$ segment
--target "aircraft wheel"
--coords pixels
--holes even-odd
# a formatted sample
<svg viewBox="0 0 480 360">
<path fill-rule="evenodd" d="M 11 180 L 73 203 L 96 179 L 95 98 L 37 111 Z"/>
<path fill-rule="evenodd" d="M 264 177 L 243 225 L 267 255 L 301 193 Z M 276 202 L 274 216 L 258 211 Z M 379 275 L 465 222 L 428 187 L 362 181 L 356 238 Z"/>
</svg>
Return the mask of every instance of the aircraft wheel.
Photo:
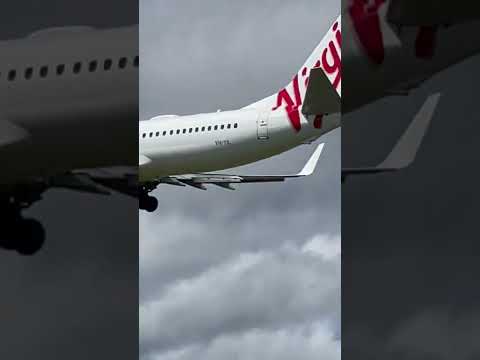
<svg viewBox="0 0 480 360">
<path fill-rule="evenodd" d="M 158 201 L 155 197 L 151 196 L 145 196 L 140 199 L 140 208 L 147 211 L 148 212 L 154 212 L 157 210 L 158 206 Z"/>
<path fill-rule="evenodd" d="M 22 255 L 32 255 L 38 252 L 42 248 L 45 241 L 46 235 L 44 228 L 42 224 L 36 220 L 32 219 L 22 219 L 18 226 L 16 236 L 16 251 Z"/>
</svg>

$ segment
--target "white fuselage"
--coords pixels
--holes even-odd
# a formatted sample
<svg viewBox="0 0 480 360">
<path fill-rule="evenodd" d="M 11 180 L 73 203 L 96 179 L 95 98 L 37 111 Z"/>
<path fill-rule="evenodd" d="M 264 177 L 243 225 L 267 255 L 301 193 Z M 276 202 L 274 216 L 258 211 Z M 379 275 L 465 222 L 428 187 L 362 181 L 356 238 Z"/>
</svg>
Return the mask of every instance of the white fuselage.
<svg viewBox="0 0 480 360">
<path fill-rule="evenodd" d="M 136 165 L 137 136 L 132 135 L 138 132 L 138 26 L 105 30 L 85 29 L 62 29 L 48 30 L 17 40 L 0 42 L 0 94 L 0 126 L 2 121 L 8 122 L 26 131 L 28 135 L 25 139 L 0 147 L 0 165 L 2 172 L 0 183 L 3 189 L 15 183 L 28 182 L 33 178 L 46 177 L 74 169 L 102 167 L 118 165 Z"/>
<path fill-rule="evenodd" d="M 320 129 L 313 126 L 314 120 L 301 116 L 301 129 L 293 132 L 291 120 L 284 108 L 274 109 L 275 97 L 269 97 L 248 108 L 234 111 L 178 117 L 160 117 L 140 123 L 140 157 L 144 155 L 147 159 L 140 159 L 140 181 L 148 181 L 164 176 L 221 170 L 257 161 L 283 152 L 324 134 L 340 126 L 340 115 L 324 116 Z M 379 11 L 385 54 L 382 64 L 374 64 L 360 43 L 347 11 L 343 11 L 343 31 L 348 32 L 342 36 L 341 53 L 342 71 L 328 73 L 333 85 L 335 76 L 341 79 L 347 78 L 347 96 L 342 99 L 342 113 L 346 113 L 386 96 L 397 90 L 408 89 L 437 73 L 480 51 L 480 44 L 465 40 L 480 28 L 480 22 L 458 25 L 438 30 L 434 57 L 427 59 L 415 56 L 415 37 L 418 33 L 418 27 L 405 28 L 400 31 L 394 30 L 385 17 L 387 1 Z M 332 47 L 339 46 L 339 34 L 334 25 L 307 63 L 309 69 L 317 59 L 326 59 L 330 66 L 336 62 L 332 60 Z M 300 80 L 300 93 L 305 92 L 302 88 L 303 80 L 309 74 L 301 71 L 297 75 Z M 292 83 L 285 88 L 293 99 Z M 263 137 L 266 131 L 269 138 Z"/>
<path fill-rule="evenodd" d="M 310 116 L 306 117 L 302 111 L 310 71 L 326 63 L 333 64 L 327 76 L 341 97 L 341 53 L 340 49 L 341 21 L 339 17 L 290 83 L 278 93 L 238 110 L 178 117 L 157 117 L 140 123 L 139 136 L 140 145 L 139 154 L 139 178 L 142 183 L 169 176 L 221 170 L 251 163 L 276 155 L 317 138 L 340 125 L 340 114 L 320 117 Z"/>
<path fill-rule="evenodd" d="M 322 128 L 315 128 L 312 122 L 303 116 L 301 121 L 302 130 L 298 132 L 293 131 L 286 115 L 281 112 L 272 112 L 249 108 L 234 111 L 230 111 L 179 117 L 162 117 L 140 122 L 140 153 L 152 161 L 141 167 L 140 176 L 140 181 L 147 181 L 164 176 L 213 171 L 234 167 L 258 161 L 286 151 L 307 141 L 315 139 L 339 125 L 339 116 L 324 117 Z"/>
</svg>

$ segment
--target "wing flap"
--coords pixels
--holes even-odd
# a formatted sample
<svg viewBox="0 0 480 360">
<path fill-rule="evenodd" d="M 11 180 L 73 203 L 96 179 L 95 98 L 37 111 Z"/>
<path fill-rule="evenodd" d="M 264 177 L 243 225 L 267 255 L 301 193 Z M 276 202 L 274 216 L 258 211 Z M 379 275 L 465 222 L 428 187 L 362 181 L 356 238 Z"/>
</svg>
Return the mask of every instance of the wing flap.
<svg viewBox="0 0 480 360">
<path fill-rule="evenodd" d="M 315 150 L 301 171 L 297 174 L 283 175 L 239 175 L 217 174 L 191 174 L 187 175 L 171 176 L 159 179 L 157 183 L 169 184 L 174 185 L 182 184 L 194 187 L 199 189 L 206 190 L 205 185 L 210 184 L 231 190 L 235 190 L 232 185 L 244 183 L 257 183 L 282 182 L 290 178 L 297 178 L 309 176 L 313 173 L 318 163 L 319 159 L 325 145 L 322 142 Z"/>
</svg>

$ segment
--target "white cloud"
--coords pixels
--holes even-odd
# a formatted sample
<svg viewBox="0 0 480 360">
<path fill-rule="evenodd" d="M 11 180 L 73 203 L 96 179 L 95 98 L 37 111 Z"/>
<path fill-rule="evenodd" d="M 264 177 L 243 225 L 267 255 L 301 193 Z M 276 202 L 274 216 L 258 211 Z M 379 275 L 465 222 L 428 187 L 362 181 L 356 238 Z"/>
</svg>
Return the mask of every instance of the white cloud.
<svg viewBox="0 0 480 360">
<path fill-rule="evenodd" d="M 341 252 L 341 239 L 340 235 L 335 235 L 333 236 L 321 234 L 317 234 L 309 241 L 302 247 L 303 252 L 312 253 L 322 257 L 326 260 L 330 260 L 335 259 L 340 256 Z"/>
<path fill-rule="evenodd" d="M 190 279 L 179 280 L 171 284 L 161 297 L 143 302 L 140 309 L 140 335 L 142 348 L 149 353 L 149 349 L 164 350 L 197 343 L 207 343 L 224 334 L 245 332 L 254 329 L 272 330 L 313 321 L 322 321 L 334 323 L 339 312 L 340 292 L 340 269 L 339 262 L 326 261 L 321 257 L 303 251 L 291 243 L 287 243 L 275 250 L 240 254 L 232 260 L 217 266 Z"/>
<path fill-rule="evenodd" d="M 246 333 L 222 336 L 206 345 L 196 345 L 158 355 L 149 356 L 144 360 L 184 360 L 188 359 L 209 360 L 237 359 L 248 360 L 289 360 L 293 359 L 316 360 L 320 358 L 324 360 L 336 360 L 340 358 L 341 350 L 341 345 L 326 325 L 320 322 L 310 325 L 278 330 L 269 331 L 254 329 Z"/>
</svg>

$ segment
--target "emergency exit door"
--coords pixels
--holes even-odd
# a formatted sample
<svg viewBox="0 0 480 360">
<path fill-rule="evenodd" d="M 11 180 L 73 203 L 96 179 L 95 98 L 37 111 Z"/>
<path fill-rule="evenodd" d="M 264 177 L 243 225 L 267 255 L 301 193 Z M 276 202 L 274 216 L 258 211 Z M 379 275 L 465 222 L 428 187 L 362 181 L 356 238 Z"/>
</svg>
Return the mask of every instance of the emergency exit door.
<svg viewBox="0 0 480 360">
<path fill-rule="evenodd" d="M 257 120 L 257 139 L 260 140 L 265 140 L 269 139 L 268 123 L 269 113 L 268 111 L 263 111 L 259 113 L 259 116 Z"/>
</svg>

